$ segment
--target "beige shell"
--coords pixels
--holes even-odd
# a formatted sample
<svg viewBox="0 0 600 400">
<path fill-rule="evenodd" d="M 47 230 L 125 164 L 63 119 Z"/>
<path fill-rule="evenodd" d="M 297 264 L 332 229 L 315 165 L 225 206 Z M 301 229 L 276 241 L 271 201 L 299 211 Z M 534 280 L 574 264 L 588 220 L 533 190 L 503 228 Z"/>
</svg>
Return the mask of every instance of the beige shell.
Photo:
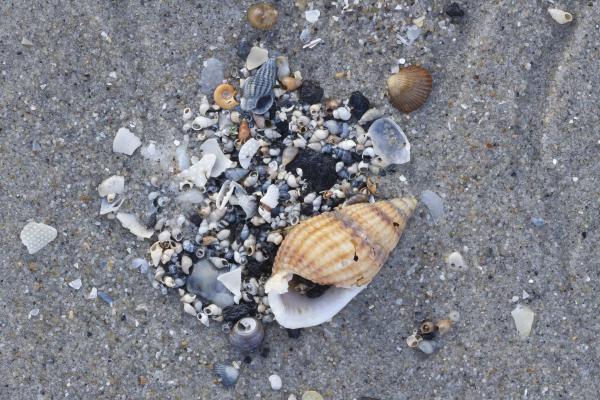
<svg viewBox="0 0 600 400">
<path fill-rule="evenodd" d="M 398 242 L 404 228 L 416 205 L 416 199 L 408 197 L 370 203 L 356 204 L 310 218 L 295 227 L 286 237 L 279 249 L 273 265 L 273 275 L 278 274 L 293 273 L 318 284 L 349 288 L 368 284 L 378 272 Z"/>
<path fill-rule="evenodd" d="M 224 83 L 217 86 L 215 90 L 213 95 L 215 103 L 221 108 L 226 110 L 230 110 L 234 108 L 239 104 L 235 98 L 236 90 L 231 84 Z"/>
<path fill-rule="evenodd" d="M 278 12 L 276 8 L 271 4 L 267 3 L 258 3 L 249 7 L 247 13 L 247 17 L 252 27 L 262 30 L 268 30 L 274 27 L 277 21 L 278 17 Z"/>
<path fill-rule="evenodd" d="M 411 66 L 403 68 L 397 73 L 389 77 L 387 81 L 388 94 L 390 102 L 399 110 L 405 113 L 410 113 L 421 107 L 427 99 L 432 89 L 432 78 L 430 74 L 425 68 L 418 66 Z"/>
</svg>

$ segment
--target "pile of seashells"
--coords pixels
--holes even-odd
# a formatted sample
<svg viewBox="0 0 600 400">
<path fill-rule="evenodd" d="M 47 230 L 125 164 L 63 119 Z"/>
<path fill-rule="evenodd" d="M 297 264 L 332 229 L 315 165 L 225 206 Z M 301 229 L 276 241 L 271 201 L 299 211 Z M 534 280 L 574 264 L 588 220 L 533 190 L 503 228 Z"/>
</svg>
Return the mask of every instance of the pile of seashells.
<svg viewBox="0 0 600 400">
<path fill-rule="evenodd" d="M 362 94 L 356 92 L 347 100 L 323 99 L 323 90 L 314 82 L 303 80 L 299 72 L 291 73 L 287 57 L 279 56 L 252 60 L 252 70 L 241 69 L 241 98 L 234 83 L 221 83 L 215 88 L 212 103 L 205 95 L 197 111 L 189 108 L 183 110 L 184 137 L 175 151 L 176 173 L 164 183 L 156 176 L 149 178 L 154 190 L 148 196 L 149 203 L 144 226 L 130 214 L 118 213 L 117 217 L 123 225 L 141 237 L 150 237 L 157 231 L 157 239 L 150 247 L 150 264 L 153 268 L 153 285 L 164 292 L 177 291 L 185 311 L 208 327 L 211 320 L 223 323 L 223 331 L 230 334 L 232 346 L 245 351 L 258 347 L 264 335 L 262 324 L 275 321 L 266 287 L 278 247 L 289 230 L 303 221 L 342 206 L 375 202 L 376 177 L 387 165 L 404 163 L 410 161 L 410 144 L 399 126 L 370 104 Z M 113 177 L 102 185 L 103 213 L 118 212 L 123 182 Z M 380 205 L 388 208 L 400 204 L 398 214 L 403 224 L 394 223 L 390 244 L 386 244 L 378 270 L 397 241 L 405 222 L 415 205 L 412 201 Z M 296 284 L 296 290 L 311 297 L 318 297 L 326 288 L 307 280 Z M 329 319 L 334 315 L 321 315 L 317 321 L 286 324 L 278 319 L 281 325 L 291 328 L 311 326 Z M 363 288 L 339 295 L 344 298 L 332 313 L 337 312 Z M 135 259 L 134 264 L 139 267 L 149 265 L 142 259 Z"/>
</svg>

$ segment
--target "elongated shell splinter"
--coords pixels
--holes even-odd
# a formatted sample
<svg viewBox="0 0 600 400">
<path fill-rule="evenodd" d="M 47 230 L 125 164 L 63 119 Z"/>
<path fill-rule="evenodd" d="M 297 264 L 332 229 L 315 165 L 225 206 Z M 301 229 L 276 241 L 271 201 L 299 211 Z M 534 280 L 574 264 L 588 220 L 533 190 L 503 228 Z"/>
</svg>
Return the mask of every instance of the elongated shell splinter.
<svg viewBox="0 0 600 400">
<path fill-rule="evenodd" d="M 265 289 L 268 294 L 270 306 L 278 322 L 284 327 L 293 329 L 318 325 L 330 319 L 366 287 L 381 268 L 398 242 L 407 222 L 416 206 L 416 199 L 408 197 L 370 203 L 356 204 L 313 217 L 296 226 L 287 236 L 278 251 L 273 268 L 273 275 L 266 284 Z M 289 282 L 295 274 L 316 284 L 335 286 L 316 298 L 309 298 L 289 289 Z"/>
</svg>

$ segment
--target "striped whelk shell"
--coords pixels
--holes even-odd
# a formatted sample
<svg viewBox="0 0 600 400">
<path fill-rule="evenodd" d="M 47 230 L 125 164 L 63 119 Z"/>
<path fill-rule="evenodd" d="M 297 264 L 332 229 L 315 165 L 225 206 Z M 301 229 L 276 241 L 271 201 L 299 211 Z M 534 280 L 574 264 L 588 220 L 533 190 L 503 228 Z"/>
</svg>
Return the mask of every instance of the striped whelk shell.
<svg viewBox="0 0 600 400">
<path fill-rule="evenodd" d="M 405 113 L 410 113 L 421 107 L 427 99 L 432 89 L 432 78 L 429 72 L 425 68 L 418 66 L 411 66 L 400 69 L 399 72 L 389 77 L 387 81 L 388 94 L 390 102 L 399 110 Z"/>
<path fill-rule="evenodd" d="M 293 329 L 318 325 L 330 319 L 363 290 L 378 272 L 398 242 L 402 232 L 416 205 L 416 201 L 412 196 L 373 203 L 354 204 L 335 211 L 321 214 L 304 221 L 291 230 L 280 247 L 273 266 L 273 275 L 266 284 L 265 289 L 268 294 L 269 304 L 278 322 L 284 327 Z M 318 298 L 309 298 L 289 288 L 289 281 L 296 275 L 319 285 L 332 285 Z"/>
<path fill-rule="evenodd" d="M 276 72 L 277 68 L 275 58 L 270 58 L 267 62 L 260 67 L 256 74 L 245 81 L 243 87 L 243 96 L 241 100 L 241 108 L 246 111 L 251 111 L 257 114 L 263 114 L 269 110 L 274 100 L 272 89 L 275 82 Z"/>
</svg>

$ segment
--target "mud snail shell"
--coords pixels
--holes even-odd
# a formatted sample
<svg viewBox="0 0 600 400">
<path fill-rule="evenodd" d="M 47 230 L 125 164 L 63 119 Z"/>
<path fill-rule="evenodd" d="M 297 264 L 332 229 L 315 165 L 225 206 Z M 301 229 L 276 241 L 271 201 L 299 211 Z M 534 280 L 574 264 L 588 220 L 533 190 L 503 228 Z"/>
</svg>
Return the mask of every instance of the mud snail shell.
<svg viewBox="0 0 600 400">
<path fill-rule="evenodd" d="M 421 107 L 427 99 L 432 89 L 432 78 L 430 74 L 425 68 L 418 66 L 411 66 L 403 68 L 397 73 L 389 77 L 387 81 L 388 93 L 390 101 L 396 108 L 405 113 L 409 113 L 414 111 Z"/>
<path fill-rule="evenodd" d="M 266 285 L 266 290 L 269 294 L 269 302 L 278 322 L 285 327 L 294 328 L 317 325 L 329 319 L 338 312 L 373 279 L 397 244 L 406 224 L 416 205 L 415 198 L 396 198 L 391 200 L 350 205 L 337 211 L 325 213 L 302 222 L 289 232 L 278 251 L 273 268 L 273 275 Z M 335 286 L 313 301 L 288 290 L 288 284 L 294 274 L 318 284 Z M 315 307 L 316 302 L 321 302 L 320 307 Z"/>
</svg>

